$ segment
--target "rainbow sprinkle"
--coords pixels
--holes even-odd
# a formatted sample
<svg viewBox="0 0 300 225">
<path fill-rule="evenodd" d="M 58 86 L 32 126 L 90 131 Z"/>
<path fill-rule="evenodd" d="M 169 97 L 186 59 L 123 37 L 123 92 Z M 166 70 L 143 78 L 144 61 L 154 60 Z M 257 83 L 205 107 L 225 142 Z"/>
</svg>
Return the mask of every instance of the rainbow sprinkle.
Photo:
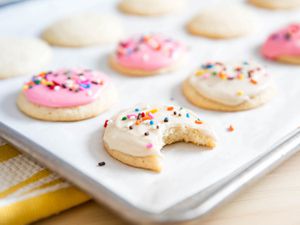
<svg viewBox="0 0 300 225">
<path fill-rule="evenodd" d="M 183 108 L 179 106 L 169 106 L 164 106 L 156 108 L 156 107 L 151 108 L 150 106 L 142 107 L 138 107 L 127 113 L 119 116 L 116 122 L 121 122 L 121 126 L 126 129 L 131 130 L 136 130 L 140 126 L 142 126 L 138 129 L 146 129 L 141 131 L 141 139 L 142 137 L 146 138 L 152 134 L 157 130 L 161 129 L 161 126 L 167 126 L 168 123 L 174 121 L 174 119 L 186 120 L 186 121 L 190 120 L 192 124 L 193 123 L 199 125 L 204 123 L 196 116 L 190 112 L 187 111 Z M 105 128 L 110 125 L 110 120 L 106 120 L 104 124 Z M 147 149 L 151 149 L 153 147 L 152 143 L 148 143 L 146 146 Z"/>
<path fill-rule="evenodd" d="M 76 93 L 82 91 L 87 91 L 87 95 L 91 95 L 92 93 L 90 90 L 93 85 L 103 85 L 105 81 L 99 80 L 93 80 L 87 79 L 86 75 L 87 73 L 91 73 L 91 70 L 81 70 L 78 72 L 73 71 L 75 70 L 65 70 L 62 72 L 60 71 L 56 72 L 50 71 L 46 72 L 42 72 L 37 75 L 33 76 L 31 80 L 23 85 L 23 90 L 26 91 L 36 86 L 40 86 L 41 85 L 46 87 L 54 91 L 59 91 L 63 89 Z M 66 79 L 62 80 L 64 81 L 59 81 L 55 78 L 62 74 Z"/>
</svg>

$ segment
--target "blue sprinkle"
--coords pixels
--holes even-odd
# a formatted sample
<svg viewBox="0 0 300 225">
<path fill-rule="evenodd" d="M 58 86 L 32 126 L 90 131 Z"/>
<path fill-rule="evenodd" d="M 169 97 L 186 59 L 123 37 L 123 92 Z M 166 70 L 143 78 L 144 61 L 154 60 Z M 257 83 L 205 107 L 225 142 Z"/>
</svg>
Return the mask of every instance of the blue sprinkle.
<svg viewBox="0 0 300 225">
<path fill-rule="evenodd" d="M 190 118 L 190 114 L 188 113 L 186 113 L 186 117 L 189 118 Z"/>
<path fill-rule="evenodd" d="M 135 112 L 138 112 L 140 110 L 137 108 L 136 107 Z"/>
<path fill-rule="evenodd" d="M 150 125 L 153 125 L 154 123 L 155 122 L 151 120 L 150 123 Z"/>
<path fill-rule="evenodd" d="M 89 84 L 80 84 L 81 87 L 86 88 L 84 89 L 90 88 L 91 85 Z"/>
</svg>

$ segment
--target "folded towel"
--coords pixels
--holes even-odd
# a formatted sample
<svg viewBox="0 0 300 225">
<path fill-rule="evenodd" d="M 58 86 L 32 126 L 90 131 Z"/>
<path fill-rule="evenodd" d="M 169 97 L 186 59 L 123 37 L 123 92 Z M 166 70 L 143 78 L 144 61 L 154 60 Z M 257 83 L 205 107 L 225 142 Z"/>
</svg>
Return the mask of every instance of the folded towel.
<svg viewBox="0 0 300 225">
<path fill-rule="evenodd" d="M 40 219 L 57 213 L 89 200 L 89 196 L 59 177 L 56 173 L 51 172 L 21 153 L 11 146 L 0 140 L 0 225 L 12 225 L 27 224 Z"/>
</svg>

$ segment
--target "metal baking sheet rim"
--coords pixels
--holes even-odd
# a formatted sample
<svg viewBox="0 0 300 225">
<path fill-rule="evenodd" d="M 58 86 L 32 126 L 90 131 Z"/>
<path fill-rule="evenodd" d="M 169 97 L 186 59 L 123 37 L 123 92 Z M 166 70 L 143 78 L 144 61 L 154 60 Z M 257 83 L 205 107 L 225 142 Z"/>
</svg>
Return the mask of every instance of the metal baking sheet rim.
<svg viewBox="0 0 300 225">
<path fill-rule="evenodd" d="M 199 219 L 209 213 L 227 200 L 232 197 L 249 184 L 256 180 L 260 177 L 267 173 L 290 157 L 300 149 L 300 126 L 274 144 L 266 153 L 262 155 L 224 179 L 212 185 L 206 189 L 188 198 L 160 213 L 155 214 L 142 210 L 128 202 L 112 192 L 104 186 L 83 174 L 83 173 L 48 151 L 37 143 L 35 143 L 11 128 L 0 122 L 0 137 L 13 145 L 23 152 L 29 155 L 49 168 L 56 172 L 87 192 L 96 200 L 106 205 L 118 214 L 130 221 L 137 223 L 173 224 Z"/>
</svg>

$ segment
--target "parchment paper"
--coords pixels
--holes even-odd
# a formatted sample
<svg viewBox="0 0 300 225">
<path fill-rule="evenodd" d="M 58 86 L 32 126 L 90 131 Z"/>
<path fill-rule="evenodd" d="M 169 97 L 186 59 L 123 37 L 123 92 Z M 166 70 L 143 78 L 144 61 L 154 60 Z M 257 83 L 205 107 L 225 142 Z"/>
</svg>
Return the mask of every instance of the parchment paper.
<svg viewBox="0 0 300 225">
<path fill-rule="evenodd" d="M 61 17 L 87 11 L 92 11 L 117 14 L 122 19 L 127 35 L 145 32 L 160 32 L 185 41 L 189 47 L 189 60 L 186 66 L 175 73 L 143 78 L 131 78 L 122 76 L 111 70 L 107 64 L 107 55 L 115 48 L 114 44 L 110 45 L 78 49 L 66 48 L 54 48 L 54 61 L 47 69 L 66 67 L 83 67 L 101 70 L 110 75 L 114 80 L 119 90 L 120 96 L 119 104 L 96 118 L 84 121 L 71 123 L 60 123 L 44 122 L 28 118 L 16 108 L 15 100 L 22 85 L 31 75 L 13 79 L 0 81 L 0 121 L 22 133 L 27 137 L 47 148 L 58 157 L 63 159 L 110 189 L 126 200 L 138 207 L 153 212 L 159 212 L 214 183 L 264 152 L 275 142 L 300 124 L 300 66 L 285 65 L 266 61 L 259 54 L 259 47 L 268 35 L 274 30 L 288 23 L 300 20 L 300 12 L 296 10 L 292 11 L 269 11 L 256 8 L 248 5 L 260 18 L 260 29 L 252 35 L 234 40 L 212 40 L 190 36 L 184 29 L 184 25 L 193 14 L 207 6 L 222 1 L 190 1 L 190 6 L 180 14 L 160 17 L 140 17 L 130 16 L 119 13 L 115 7 L 116 1 L 108 0 L 104 1 L 98 0 L 42 0 L 38 1 L 30 1 L 0 9 L 0 36 L 38 36 L 44 27 Z M 218 146 L 211 152 L 192 145 L 182 143 L 168 146 L 163 150 L 165 169 L 159 174 L 129 167 L 113 159 L 104 151 L 101 140 L 104 121 L 122 108 L 129 107 L 141 102 L 156 103 L 169 103 L 171 98 L 175 98 L 173 102 L 192 109 L 199 113 L 200 117 L 215 128 L 218 136 Z M 185 99 L 181 92 L 181 82 L 200 64 L 208 60 L 241 60 L 253 59 L 267 66 L 278 86 L 278 95 L 268 104 L 260 108 L 245 112 L 231 113 L 213 112 L 200 109 L 193 106 Z M 225 130 L 231 123 L 236 130 L 230 133 Z M 106 167 L 96 167 L 99 161 L 106 161 Z M 225 1 L 229 4 L 237 1 Z"/>
</svg>

